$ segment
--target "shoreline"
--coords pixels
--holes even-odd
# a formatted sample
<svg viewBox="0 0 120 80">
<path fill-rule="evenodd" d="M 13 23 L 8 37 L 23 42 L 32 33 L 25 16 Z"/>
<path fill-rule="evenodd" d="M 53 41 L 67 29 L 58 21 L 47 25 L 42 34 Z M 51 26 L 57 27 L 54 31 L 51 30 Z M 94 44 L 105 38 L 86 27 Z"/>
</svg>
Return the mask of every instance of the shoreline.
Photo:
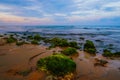
<svg viewBox="0 0 120 80">
<path fill-rule="evenodd" d="M 97 47 L 97 52 L 100 53 L 102 53 L 105 48 L 111 50 L 113 52 L 119 52 L 119 47 L 118 43 L 120 43 L 118 38 L 116 36 L 115 38 L 111 37 L 109 36 L 111 35 L 101 35 L 105 32 L 102 32 L 98 34 L 95 33 L 93 36 L 91 33 L 86 34 L 86 35 L 83 33 L 81 33 L 80 35 L 78 34 L 73 35 L 75 34 L 69 34 L 68 32 L 68 35 L 64 34 L 60 35 L 62 34 L 59 35 L 58 33 L 58 35 L 54 33 L 52 35 L 50 34 L 43 34 L 40 32 L 27 32 L 23 31 L 25 32 L 16 32 L 10 33 L 12 32 L 7 32 L 1 35 L 8 37 L 6 36 L 14 35 L 18 40 L 22 40 L 24 41 L 31 42 L 25 39 L 27 39 L 27 36 L 33 36 L 37 34 L 38 34 L 42 37 L 48 39 L 50 39 L 56 37 L 67 39 L 69 41 L 76 41 L 80 47 L 82 43 L 83 44 L 86 40 L 90 40 L 94 42 L 96 49 Z M 49 46 L 50 45 L 43 42 L 45 41 L 40 41 L 39 43 L 45 46 Z M 46 31 L 45 33 L 47 33 Z"/>
<path fill-rule="evenodd" d="M 30 68 L 30 64 L 33 68 L 35 68 L 36 64 L 36 61 L 41 58 L 52 55 L 53 52 L 60 52 L 62 49 L 58 47 L 54 48 L 50 50 L 46 50 L 47 47 L 38 45 L 26 44 L 19 47 L 15 47 L 17 46 L 13 43 L 14 44 L 5 44 L 4 46 L 0 46 L 1 53 L 8 53 L 4 55 L 0 55 L 1 60 L 0 63 L 0 77 L 4 79 L 5 78 L 6 80 L 12 78 L 16 78 L 12 80 L 15 80 L 20 79 L 33 80 L 37 78 L 41 78 L 41 80 L 45 80 L 46 75 L 47 76 L 44 72 L 39 72 L 35 70 L 37 69 L 33 69 L 33 70 L 29 75 L 24 77 L 16 74 L 15 76 L 15 72 L 21 71 L 22 70 L 26 70 Z M 100 55 L 94 56 L 94 57 L 85 52 L 79 51 L 78 49 L 79 56 L 73 56 L 73 61 L 77 64 L 76 75 L 76 79 L 74 80 L 79 80 L 79 79 L 83 80 L 98 79 L 98 78 L 102 80 L 102 79 L 111 80 L 116 79 L 114 80 L 119 80 L 120 77 L 118 76 L 120 73 L 119 69 L 118 69 L 120 64 L 119 60 L 111 60 L 104 57 Z M 94 60 L 96 57 L 99 58 L 107 60 L 109 63 L 108 62 L 107 67 L 97 66 L 95 68 L 94 64 Z M 30 62 L 32 63 L 28 63 L 30 58 L 33 57 L 33 56 L 35 56 L 34 59 Z M 40 55 L 39 55 L 41 52 L 45 52 Z M 37 76 L 39 75 L 44 75 L 42 76 Z M 39 56 L 36 56 L 34 55 L 38 55 Z M 113 72 L 114 74 L 114 75 L 112 74 Z M 9 77 L 6 77 L 7 76 Z M 105 77 L 102 77 L 103 76 Z"/>
</svg>

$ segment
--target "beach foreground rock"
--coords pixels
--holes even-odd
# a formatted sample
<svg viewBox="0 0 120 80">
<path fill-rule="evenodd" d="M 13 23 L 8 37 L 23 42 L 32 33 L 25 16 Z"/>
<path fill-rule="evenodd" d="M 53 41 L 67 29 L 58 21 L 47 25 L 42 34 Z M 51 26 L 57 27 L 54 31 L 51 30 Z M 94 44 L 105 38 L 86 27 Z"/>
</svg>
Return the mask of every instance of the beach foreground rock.
<svg viewBox="0 0 120 80">
<path fill-rule="evenodd" d="M 46 80 L 47 77 L 51 75 L 47 75 L 47 73 L 41 71 L 37 71 L 36 66 L 37 61 L 41 58 L 44 58 L 53 54 L 53 52 L 58 52 L 59 54 L 62 49 L 58 47 L 48 50 L 47 47 L 43 46 L 27 44 L 25 44 L 21 46 L 17 46 L 13 43 L 14 44 L 6 44 L 2 46 L 0 46 L 0 54 L 6 54 L 4 55 L 0 55 L 0 79 L 3 80 L 11 80 L 9 79 L 16 80 L 20 80 L 24 79 L 29 80 Z M 70 75 L 74 75 L 74 79 L 72 80 L 96 80 L 94 79 L 101 80 L 119 80 L 120 78 L 120 73 L 119 69 L 120 65 L 120 61 L 118 60 L 113 60 L 107 59 L 101 55 L 92 56 L 89 54 L 85 52 L 81 51 L 78 50 L 78 55 L 76 56 L 71 56 L 71 58 L 76 64 L 76 72 L 73 74 Z M 104 60 L 106 60 L 110 63 L 107 63 L 107 67 L 97 66 L 95 68 L 94 63 L 95 57 L 97 57 Z M 31 72 L 24 76 L 19 74 L 14 74 L 17 72 L 21 72 L 21 71 L 25 72 L 27 70 L 31 70 L 29 71 Z M 34 55 L 35 57 L 31 59 Z M 68 77 L 67 75 L 66 77 Z M 60 77 L 59 79 L 61 79 Z M 67 80 L 66 78 L 65 80 Z M 41 53 L 43 54 L 40 54 Z M 35 56 L 36 55 L 38 56 Z"/>
</svg>

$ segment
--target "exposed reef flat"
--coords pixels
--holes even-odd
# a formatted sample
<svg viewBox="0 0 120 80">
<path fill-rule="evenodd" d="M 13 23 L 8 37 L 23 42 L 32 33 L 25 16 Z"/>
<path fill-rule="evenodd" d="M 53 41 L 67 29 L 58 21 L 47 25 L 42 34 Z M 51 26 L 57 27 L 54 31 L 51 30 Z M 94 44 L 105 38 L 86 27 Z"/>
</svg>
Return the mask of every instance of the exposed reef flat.
<svg viewBox="0 0 120 80">
<path fill-rule="evenodd" d="M 53 52 L 58 52 L 58 53 L 63 49 L 58 47 L 50 49 L 51 50 L 47 49 L 47 47 L 39 45 L 25 44 L 21 46 L 15 46 L 17 45 L 13 43 L 11 44 L 5 44 L 1 46 L 0 47 L 0 79 L 2 80 L 6 80 L 10 79 L 15 80 L 23 80 L 21 79 L 30 80 L 46 80 L 47 77 L 49 77 L 45 72 L 39 71 L 36 70 L 36 62 L 41 58 L 43 58 L 49 56 L 53 54 Z M 75 62 L 77 66 L 76 67 L 76 73 L 74 73 L 74 80 L 114 80 L 119 80 L 120 78 L 120 63 L 119 59 L 115 59 L 115 60 L 108 59 L 104 57 L 100 54 L 95 56 L 91 56 L 91 55 L 85 52 L 78 50 L 78 55 L 74 56 L 71 56 L 71 57 Z M 94 66 L 95 60 L 95 58 L 106 60 L 108 61 L 107 65 L 105 67 L 101 66 Z M 24 75 L 20 75 L 20 73 L 24 73 Z"/>
</svg>

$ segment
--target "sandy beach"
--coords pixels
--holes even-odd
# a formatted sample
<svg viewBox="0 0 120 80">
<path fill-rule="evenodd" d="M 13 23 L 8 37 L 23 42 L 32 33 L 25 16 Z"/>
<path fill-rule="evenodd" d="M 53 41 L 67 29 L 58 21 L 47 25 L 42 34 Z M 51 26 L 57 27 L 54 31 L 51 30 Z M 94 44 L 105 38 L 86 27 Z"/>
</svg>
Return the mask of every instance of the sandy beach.
<svg viewBox="0 0 120 80">
<path fill-rule="evenodd" d="M 120 80 L 120 0 L 0 0 L 0 80 Z"/>
<path fill-rule="evenodd" d="M 43 58 L 49 56 L 53 54 L 53 52 L 57 52 L 59 53 L 62 49 L 58 47 L 48 50 L 47 47 L 39 45 L 25 44 L 21 46 L 17 46 L 13 43 L 11 44 L 5 44 L 0 46 L 0 79 L 3 80 L 37 80 L 46 80 L 47 76 L 48 76 L 45 72 L 37 71 L 36 68 L 36 62 L 41 58 Z M 74 74 L 75 77 L 74 80 L 119 80 L 120 78 L 120 60 L 117 59 L 113 60 L 107 59 L 101 55 L 92 56 L 85 52 L 78 50 L 79 55 L 75 56 L 72 56 L 72 58 L 75 62 L 77 66 L 76 68 L 76 72 Z M 108 65 L 107 63 L 106 67 L 100 66 L 94 66 L 95 60 L 95 58 L 98 58 L 103 59 L 108 61 Z M 22 76 L 18 74 L 17 73 L 17 72 L 24 71 L 26 70 L 31 70 L 31 72 L 26 76 Z"/>
</svg>

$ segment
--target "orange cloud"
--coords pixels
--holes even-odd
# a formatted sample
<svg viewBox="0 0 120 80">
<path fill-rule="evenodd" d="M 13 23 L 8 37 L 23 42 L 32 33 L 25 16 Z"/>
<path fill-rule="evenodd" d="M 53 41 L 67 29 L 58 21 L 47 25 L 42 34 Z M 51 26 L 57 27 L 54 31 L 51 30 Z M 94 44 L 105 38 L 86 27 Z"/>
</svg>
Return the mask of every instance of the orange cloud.
<svg viewBox="0 0 120 80">
<path fill-rule="evenodd" d="M 23 24 L 21 23 L 26 24 L 26 23 L 29 24 L 41 24 L 50 23 L 54 23 L 55 21 L 51 18 L 44 17 L 44 18 L 28 17 L 25 17 L 13 15 L 6 13 L 0 13 L 0 21 L 7 23 L 14 23 Z"/>
</svg>

